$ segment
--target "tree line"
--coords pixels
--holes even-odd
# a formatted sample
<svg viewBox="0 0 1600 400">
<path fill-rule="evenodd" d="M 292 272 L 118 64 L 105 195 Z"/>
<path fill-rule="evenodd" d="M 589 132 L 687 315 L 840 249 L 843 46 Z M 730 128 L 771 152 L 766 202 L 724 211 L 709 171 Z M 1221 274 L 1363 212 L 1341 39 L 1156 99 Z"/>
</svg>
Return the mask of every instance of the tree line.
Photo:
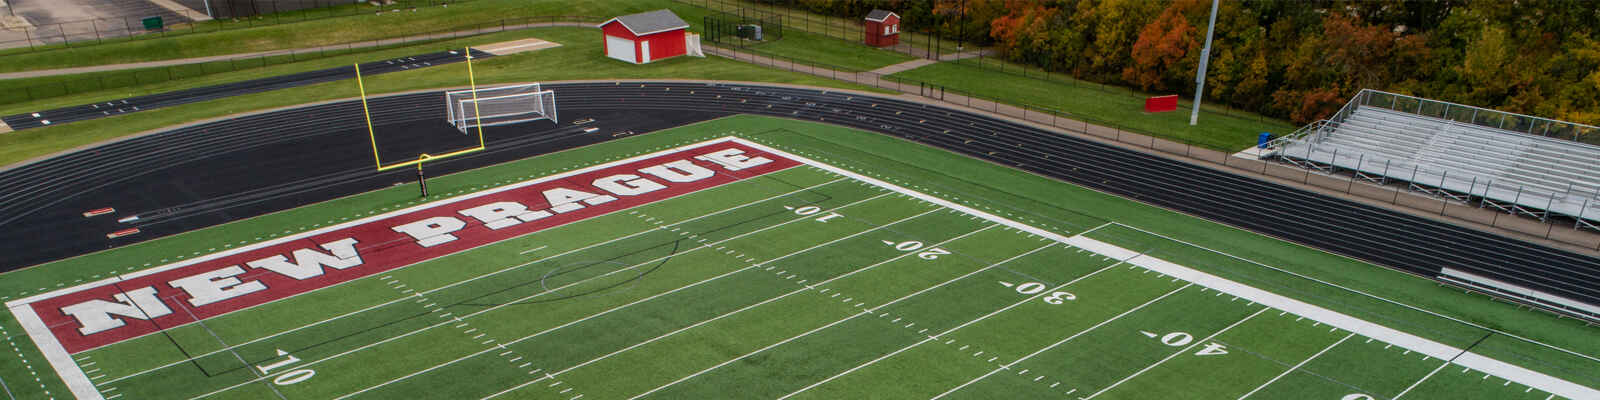
<svg viewBox="0 0 1600 400">
<path fill-rule="evenodd" d="M 1368 88 L 1600 126 L 1600 0 L 1222 0 L 1219 9 L 1205 92 L 1207 100 L 1304 124 L 1332 114 L 1361 89 Z M 904 28 L 993 47 L 1005 59 L 1099 83 L 1125 85 L 1156 93 L 1194 94 L 1194 80 L 1212 4 L 1209 0 L 760 0 L 767 3 L 841 17 L 860 17 L 876 7 L 900 13 Z"/>
</svg>

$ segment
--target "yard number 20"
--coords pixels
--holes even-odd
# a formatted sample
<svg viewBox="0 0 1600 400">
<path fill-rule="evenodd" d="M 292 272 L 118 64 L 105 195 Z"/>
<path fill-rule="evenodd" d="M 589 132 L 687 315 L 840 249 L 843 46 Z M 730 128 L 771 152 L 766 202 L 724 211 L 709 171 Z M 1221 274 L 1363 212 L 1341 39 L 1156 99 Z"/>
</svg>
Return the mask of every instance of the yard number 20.
<svg viewBox="0 0 1600 400">
<path fill-rule="evenodd" d="M 885 240 L 883 243 L 896 249 L 903 252 L 911 252 L 920 250 L 924 248 L 924 243 L 917 241 L 894 242 Z M 937 247 L 933 247 L 916 253 L 917 257 L 926 260 L 934 260 L 943 255 L 952 254 L 947 250 Z"/>
</svg>

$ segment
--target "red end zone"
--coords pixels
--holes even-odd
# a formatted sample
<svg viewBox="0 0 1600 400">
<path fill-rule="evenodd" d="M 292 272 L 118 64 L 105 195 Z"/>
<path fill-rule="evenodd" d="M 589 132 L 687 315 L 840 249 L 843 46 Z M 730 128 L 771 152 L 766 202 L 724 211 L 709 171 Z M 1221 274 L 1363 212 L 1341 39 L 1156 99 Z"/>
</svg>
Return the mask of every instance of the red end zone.
<svg viewBox="0 0 1600 400">
<path fill-rule="evenodd" d="M 76 353 L 375 274 L 553 227 L 793 167 L 799 162 L 732 141 L 722 141 L 626 160 L 579 172 L 528 182 L 408 209 L 217 258 L 157 268 L 154 273 L 143 273 L 52 293 L 27 304 L 68 353 Z"/>
</svg>

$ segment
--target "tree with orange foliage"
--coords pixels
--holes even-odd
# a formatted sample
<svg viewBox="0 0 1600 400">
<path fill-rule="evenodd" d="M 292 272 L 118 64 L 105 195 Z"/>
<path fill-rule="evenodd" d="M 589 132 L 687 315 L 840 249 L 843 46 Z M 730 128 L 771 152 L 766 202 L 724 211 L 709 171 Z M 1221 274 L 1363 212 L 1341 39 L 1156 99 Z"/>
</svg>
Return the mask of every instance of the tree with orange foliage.
<svg viewBox="0 0 1600 400">
<path fill-rule="evenodd" d="M 1171 84 L 1182 82 L 1182 78 L 1174 79 L 1194 67 L 1199 49 L 1198 30 L 1190 22 L 1187 14 L 1205 10 L 1205 3 L 1200 0 L 1179 0 L 1170 4 L 1156 20 L 1144 26 L 1132 48 L 1131 57 L 1133 63 L 1122 71 L 1123 80 L 1139 85 L 1143 89 L 1167 90 Z"/>
</svg>

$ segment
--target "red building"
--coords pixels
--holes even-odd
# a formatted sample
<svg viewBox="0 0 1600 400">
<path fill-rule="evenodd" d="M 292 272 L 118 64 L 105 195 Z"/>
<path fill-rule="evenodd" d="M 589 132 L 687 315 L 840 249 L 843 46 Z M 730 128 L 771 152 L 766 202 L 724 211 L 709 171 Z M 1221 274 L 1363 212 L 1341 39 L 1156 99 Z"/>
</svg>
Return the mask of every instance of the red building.
<svg viewBox="0 0 1600 400">
<path fill-rule="evenodd" d="M 690 25 L 669 10 L 659 10 L 616 17 L 599 25 L 603 33 L 605 51 L 608 57 L 638 64 L 684 55 L 686 51 L 686 30 Z"/>
<path fill-rule="evenodd" d="M 868 14 L 863 23 L 864 43 L 869 46 L 878 47 L 895 46 L 898 42 L 899 25 L 901 21 L 898 15 L 890 11 L 875 9 Z"/>
</svg>

